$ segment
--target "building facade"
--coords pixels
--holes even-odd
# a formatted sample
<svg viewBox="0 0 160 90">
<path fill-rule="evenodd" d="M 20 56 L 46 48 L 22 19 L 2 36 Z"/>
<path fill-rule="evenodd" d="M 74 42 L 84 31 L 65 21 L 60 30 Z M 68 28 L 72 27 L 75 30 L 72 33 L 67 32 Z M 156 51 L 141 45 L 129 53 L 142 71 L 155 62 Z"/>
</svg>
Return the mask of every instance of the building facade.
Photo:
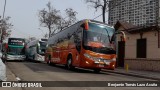
<svg viewBox="0 0 160 90">
<path fill-rule="evenodd" d="M 142 70 L 156 71 L 160 72 L 160 34 L 159 27 L 155 26 L 142 27 L 136 26 L 132 26 L 126 23 L 125 23 L 118 21 L 115 25 L 115 29 L 117 30 L 121 30 L 125 31 L 126 37 L 126 43 L 125 41 L 123 45 L 120 36 L 117 37 L 118 45 L 118 50 L 117 48 L 118 54 L 118 59 L 117 61 L 118 67 L 125 67 L 127 64 L 129 67 L 129 69 Z"/>
<path fill-rule="evenodd" d="M 160 16 L 159 11 L 160 13 L 159 5 L 160 7 L 160 0 L 110 0 L 109 4 L 109 8 L 108 23 L 111 25 L 115 25 L 117 21 L 122 20 L 122 21 L 126 21 L 132 24 L 139 26 L 148 26 L 157 24 Z"/>
</svg>

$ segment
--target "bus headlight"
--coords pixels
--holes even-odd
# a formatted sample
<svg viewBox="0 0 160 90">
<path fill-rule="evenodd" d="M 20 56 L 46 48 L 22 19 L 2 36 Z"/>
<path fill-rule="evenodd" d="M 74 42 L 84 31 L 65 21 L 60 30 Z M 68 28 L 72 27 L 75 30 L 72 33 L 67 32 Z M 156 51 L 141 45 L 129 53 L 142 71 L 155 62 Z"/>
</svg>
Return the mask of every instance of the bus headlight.
<svg viewBox="0 0 160 90">
<path fill-rule="evenodd" d="M 92 59 L 92 55 L 91 57 L 90 55 L 85 53 L 84 56 L 90 59 Z"/>
<path fill-rule="evenodd" d="M 97 62 L 101 61 L 101 58 L 95 58 L 93 59 L 96 63 Z"/>
<path fill-rule="evenodd" d="M 116 58 L 113 58 L 112 61 L 116 61 Z"/>
</svg>

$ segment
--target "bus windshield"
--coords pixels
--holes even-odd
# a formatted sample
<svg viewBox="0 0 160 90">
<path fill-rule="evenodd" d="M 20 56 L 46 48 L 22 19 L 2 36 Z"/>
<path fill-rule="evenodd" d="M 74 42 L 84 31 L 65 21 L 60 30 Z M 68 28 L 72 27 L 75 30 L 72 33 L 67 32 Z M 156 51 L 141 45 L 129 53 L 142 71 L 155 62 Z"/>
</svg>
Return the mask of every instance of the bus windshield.
<svg viewBox="0 0 160 90">
<path fill-rule="evenodd" d="M 7 53 L 11 55 L 24 55 L 25 54 L 24 47 L 25 46 L 18 46 L 20 47 L 16 46 L 17 47 L 13 46 L 8 46 L 8 52 Z"/>
<path fill-rule="evenodd" d="M 8 41 L 8 47 L 7 54 L 14 55 L 24 55 L 25 53 L 24 42 L 25 44 L 25 39 L 19 38 L 9 38 Z"/>
<path fill-rule="evenodd" d="M 45 42 L 39 41 L 40 45 L 40 53 L 43 54 L 45 53 L 47 43 Z"/>
<path fill-rule="evenodd" d="M 112 54 L 111 53 L 115 54 L 115 52 L 111 46 L 110 47 L 111 39 L 115 31 L 114 28 L 112 28 L 108 26 L 103 25 L 94 23 L 90 23 L 88 24 L 89 26 L 89 30 L 84 30 L 83 37 L 83 43 L 84 49 L 90 50 L 95 52 L 102 53 L 108 53 Z"/>
</svg>

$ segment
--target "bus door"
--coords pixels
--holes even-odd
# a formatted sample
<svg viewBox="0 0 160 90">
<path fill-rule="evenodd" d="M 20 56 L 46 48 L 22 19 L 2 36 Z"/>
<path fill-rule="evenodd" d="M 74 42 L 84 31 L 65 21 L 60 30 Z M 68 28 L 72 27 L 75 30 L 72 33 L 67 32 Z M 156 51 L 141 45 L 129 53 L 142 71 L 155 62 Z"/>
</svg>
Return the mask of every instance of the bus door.
<svg viewBox="0 0 160 90">
<path fill-rule="evenodd" d="M 74 41 L 76 49 L 75 52 L 75 57 L 72 58 L 75 58 L 75 62 L 72 62 L 77 65 L 75 66 L 79 66 L 81 61 L 80 56 L 81 50 L 82 36 L 82 32 L 83 28 L 81 27 L 79 27 L 76 32 L 75 32 L 73 36 L 74 36 Z"/>
</svg>

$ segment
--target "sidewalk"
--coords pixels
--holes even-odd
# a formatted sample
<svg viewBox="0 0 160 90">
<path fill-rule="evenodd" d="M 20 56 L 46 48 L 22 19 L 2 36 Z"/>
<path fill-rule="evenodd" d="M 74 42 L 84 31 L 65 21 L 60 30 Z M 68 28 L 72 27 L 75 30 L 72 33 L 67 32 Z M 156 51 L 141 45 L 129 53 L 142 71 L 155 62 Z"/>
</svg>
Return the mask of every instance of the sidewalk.
<svg viewBox="0 0 160 90">
<path fill-rule="evenodd" d="M 17 81 L 16 78 L 16 77 L 8 67 L 6 64 L 6 73 L 7 81 Z M 0 90 L 22 90 L 22 88 L 14 87 L 15 88 L 7 87 L 8 88 L 4 87 L 0 87 Z"/>
<path fill-rule="evenodd" d="M 147 71 L 139 70 L 128 70 L 128 71 L 123 68 L 117 68 L 114 70 L 102 70 L 104 71 L 112 73 L 120 74 L 125 75 L 138 77 L 143 78 L 151 79 L 160 81 L 160 72 Z"/>
<path fill-rule="evenodd" d="M 6 73 L 7 81 L 17 81 L 16 78 L 16 77 L 10 69 L 6 66 Z"/>
</svg>

